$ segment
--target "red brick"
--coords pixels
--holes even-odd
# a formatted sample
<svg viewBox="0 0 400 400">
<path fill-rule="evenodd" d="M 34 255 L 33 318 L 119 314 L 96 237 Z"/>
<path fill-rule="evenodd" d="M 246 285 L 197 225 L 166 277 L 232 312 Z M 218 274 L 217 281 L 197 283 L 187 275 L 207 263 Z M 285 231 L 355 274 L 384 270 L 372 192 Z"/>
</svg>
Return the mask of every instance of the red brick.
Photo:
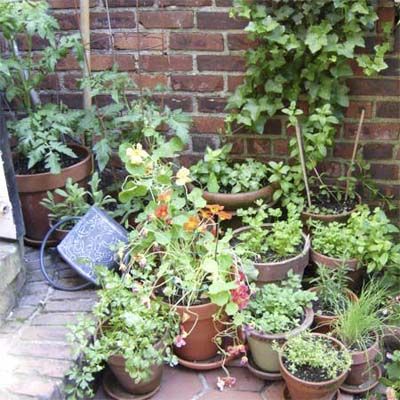
<svg viewBox="0 0 400 400">
<path fill-rule="evenodd" d="M 272 153 L 275 155 L 287 155 L 288 153 L 288 141 L 285 139 L 277 139 L 272 141 L 273 145 L 273 148 Z"/>
<path fill-rule="evenodd" d="M 336 143 L 335 148 L 334 146 L 333 153 L 334 157 L 347 159 L 351 159 L 354 145 L 353 143 Z"/>
<path fill-rule="evenodd" d="M 41 50 L 48 46 L 49 44 L 48 40 L 43 39 L 38 36 L 33 36 L 31 46 L 32 46 L 32 50 Z M 20 51 L 28 51 L 29 47 L 27 37 L 28 36 L 19 34 L 18 36 L 17 34 L 17 44 Z"/>
<path fill-rule="evenodd" d="M 223 90 L 224 83 L 222 76 L 210 75 L 173 75 L 171 78 L 171 84 L 173 89 L 177 91 L 183 91 L 206 92 L 211 92 Z"/>
<path fill-rule="evenodd" d="M 247 139 L 247 143 L 248 153 L 251 155 L 260 155 L 271 154 L 271 145 L 270 140 L 266 139 L 263 139 L 255 138 L 253 139 Z"/>
<path fill-rule="evenodd" d="M 399 160 L 400 160 L 400 147 L 397 151 L 396 159 Z"/>
<path fill-rule="evenodd" d="M 376 116 L 382 118 L 393 118 L 399 120 L 400 120 L 400 102 L 393 102 L 387 101 L 389 102 L 378 102 L 376 106 Z"/>
<path fill-rule="evenodd" d="M 191 56 L 187 55 L 173 55 L 169 56 L 165 55 L 142 55 L 141 60 L 141 67 L 144 71 L 151 72 L 181 71 L 191 71 L 193 68 L 193 61 Z"/>
<path fill-rule="evenodd" d="M 363 146 L 363 154 L 365 159 L 392 159 L 393 155 L 393 150 L 394 146 L 392 144 L 384 143 L 369 143 Z"/>
<path fill-rule="evenodd" d="M 170 48 L 176 50 L 187 50 L 210 51 L 221 51 L 224 49 L 223 38 L 222 34 L 215 34 L 205 33 L 170 33 Z"/>
<path fill-rule="evenodd" d="M 249 39 L 247 34 L 243 33 L 231 34 L 230 32 L 228 35 L 228 46 L 229 50 L 244 50 L 255 46 L 255 42 Z"/>
<path fill-rule="evenodd" d="M 364 139 L 394 140 L 396 140 L 399 136 L 400 125 L 397 123 L 389 124 L 369 123 L 365 123 L 362 128 L 361 137 Z M 345 123 L 344 128 L 344 136 L 348 138 L 355 136 L 357 128 L 357 124 L 351 124 Z"/>
<path fill-rule="evenodd" d="M 371 118 L 372 116 L 372 102 L 358 101 L 351 101 L 347 109 L 346 110 L 346 117 L 353 118 L 360 118 L 361 113 L 364 108 L 365 111 L 365 118 Z"/>
<path fill-rule="evenodd" d="M 337 162 L 329 161 L 324 161 L 326 162 L 321 162 L 318 166 L 319 172 L 321 173 L 325 173 L 329 176 L 333 177 L 337 177 L 342 176 L 342 171 L 341 164 Z"/>
<path fill-rule="evenodd" d="M 141 87 L 150 89 L 154 90 L 158 87 L 156 86 L 164 87 L 168 86 L 168 80 L 167 76 L 163 75 L 133 74 L 132 73 L 131 77 L 138 87 L 142 86 Z"/>
<path fill-rule="evenodd" d="M 233 76 L 228 76 L 228 90 L 232 92 L 236 89 L 236 87 L 243 83 L 244 79 L 244 76 L 242 75 L 237 75 Z"/>
<path fill-rule="evenodd" d="M 76 0 L 48 0 L 48 1 L 50 8 L 57 9 L 74 9 L 77 7 L 79 10 L 79 2 Z M 90 0 L 89 5 L 91 7 L 95 7 L 96 5 L 96 0 Z"/>
<path fill-rule="evenodd" d="M 149 7 L 154 5 L 155 0 L 108 0 L 108 3 L 109 7 L 136 7 L 137 5 L 140 7 Z"/>
<path fill-rule="evenodd" d="M 91 41 L 91 49 L 100 50 L 107 50 L 111 49 L 111 46 L 110 37 L 108 33 L 104 33 L 94 32 L 92 30 L 90 39 Z"/>
<path fill-rule="evenodd" d="M 55 74 L 47 74 L 44 79 L 41 83 L 40 85 L 40 89 L 44 90 L 47 89 L 58 90 L 60 89 L 60 85 L 58 76 Z"/>
<path fill-rule="evenodd" d="M 383 24 L 388 23 L 392 26 L 394 25 L 395 17 L 395 8 L 396 7 L 393 6 L 389 7 L 379 7 L 378 10 L 378 17 L 379 17 L 377 26 L 377 30 L 379 33 L 383 32 Z"/>
<path fill-rule="evenodd" d="M 198 106 L 198 110 L 199 112 L 208 113 L 224 113 L 227 102 L 227 98 L 215 97 L 198 97 L 197 100 Z"/>
<path fill-rule="evenodd" d="M 216 0 L 216 6 L 219 7 L 231 7 L 233 5 L 233 1 L 231 0 Z"/>
<path fill-rule="evenodd" d="M 160 95 L 156 95 L 152 97 L 156 102 L 158 104 L 163 106 L 165 105 L 169 107 L 171 109 L 180 109 L 186 112 L 191 112 L 193 111 L 193 107 L 192 98 L 188 96 L 171 95 L 167 95 L 164 94 Z"/>
<path fill-rule="evenodd" d="M 231 18 L 228 12 L 197 12 L 197 25 L 199 29 L 225 30 L 232 29 L 243 29 L 248 25 L 248 21 L 238 18 Z"/>
<path fill-rule="evenodd" d="M 163 48 L 164 41 L 163 40 L 163 33 L 135 33 L 126 32 L 122 33 L 114 33 L 114 45 L 115 49 L 120 50 L 139 50 L 137 49 L 146 50 L 159 50 Z"/>
<path fill-rule="evenodd" d="M 139 17 L 139 21 L 146 29 L 156 28 L 172 29 L 193 28 L 193 11 L 147 11 L 145 12 L 140 12 Z"/>
<path fill-rule="evenodd" d="M 236 71 L 240 72 L 245 70 L 245 61 L 243 57 L 237 56 L 232 56 L 226 55 L 222 56 L 206 55 L 201 55 L 197 57 L 198 70 L 203 71 Z"/>
<path fill-rule="evenodd" d="M 203 117 L 197 116 L 193 118 L 192 131 L 198 133 L 219 133 L 224 130 L 225 122 L 223 117 L 217 117 L 205 116 Z"/>
<path fill-rule="evenodd" d="M 348 81 L 348 85 L 350 89 L 350 94 L 355 95 L 387 96 L 398 96 L 400 92 L 400 80 L 380 79 L 363 79 L 355 78 Z"/>
<path fill-rule="evenodd" d="M 94 71 L 100 71 L 107 70 L 112 68 L 114 64 L 114 57 L 110 54 L 91 54 L 91 69 Z M 136 69 L 135 62 L 135 58 L 133 55 L 125 54 L 117 54 L 115 58 L 115 62 L 118 66 L 120 71 L 132 71 Z"/>
<path fill-rule="evenodd" d="M 63 80 L 64 82 L 64 87 L 70 90 L 76 90 L 79 88 L 79 84 L 78 80 L 82 78 L 82 75 L 80 74 L 76 74 L 70 73 L 65 75 Z"/>
<path fill-rule="evenodd" d="M 227 137 L 225 141 L 226 143 L 230 143 L 232 145 L 231 154 L 239 154 L 241 155 L 245 153 L 245 140 L 240 138 L 237 138 Z"/>
<path fill-rule="evenodd" d="M 370 168 L 371 175 L 374 179 L 391 180 L 397 180 L 400 178 L 399 173 L 399 165 L 389 164 L 371 164 L 371 170 Z"/>
<path fill-rule="evenodd" d="M 178 6 L 181 7 L 196 7 L 211 6 L 213 1 L 209 0 L 160 0 L 160 2 L 159 6 L 162 7 Z"/>
<path fill-rule="evenodd" d="M 198 153 L 204 153 L 208 147 L 209 148 L 216 149 L 218 146 L 218 141 L 217 141 L 215 136 L 202 135 L 196 136 L 198 135 L 192 135 L 191 140 L 192 138 L 192 148 L 193 152 Z"/>
</svg>

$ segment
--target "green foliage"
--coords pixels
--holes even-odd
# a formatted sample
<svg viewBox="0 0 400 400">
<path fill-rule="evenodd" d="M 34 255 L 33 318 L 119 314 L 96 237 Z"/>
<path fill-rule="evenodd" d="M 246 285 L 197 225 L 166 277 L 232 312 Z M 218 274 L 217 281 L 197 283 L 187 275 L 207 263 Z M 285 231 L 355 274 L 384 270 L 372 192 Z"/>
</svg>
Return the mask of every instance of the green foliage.
<svg viewBox="0 0 400 400">
<path fill-rule="evenodd" d="M 49 210 L 49 216 L 52 221 L 57 222 L 62 220 L 63 218 L 73 216 L 84 216 L 91 206 L 95 206 L 102 209 L 116 202 L 110 195 L 104 195 L 103 191 L 99 188 L 100 182 L 99 176 L 96 171 L 92 176 L 89 185 L 90 189 L 88 190 L 78 184 L 73 182 L 71 178 L 68 178 L 64 189 L 57 189 L 53 192 L 49 191 L 47 193 L 47 197 L 41 201 L 41 205 L 45 207 Z M 54 195 L 60 196 L 62 200 L 60 201 L 55 201 Z"/>
<path fill-rule="evenodd" d="M 219 149 L 213 150 L 207 146 L 204 158 L 190 168 L 191 173 L 195 179 L 201 186 L 206 188 L 210 192 L 215 193 L 219 192 L 228 193 L 239 193 L 259 190 L 266 184 L 268 177 L 268 169 L 266 165 L 253 159 L 247 159 L 242 162 L 233 162 L 229 160 L 229 156 L 232 146 L 228 144 Z"/>
<path fill-rule="evenodd" d="M 71 327 L 71 333 L 67 336 L 74 352 L 73 356 L 81 356 L 81 362 L 70 369 L 68 375 L 72 382 L 66 387 L 67 398 L 74 399 L 92 397 L 94 394 L 91 386 L 94 381 L 95 374 L 103 369 L 111 355 L 120 355 L 124 357 L 126 371 L 136 383 L 150 378 L 152 364 L 160 365 L 165 360 L 172 365 L 176 365 L 176 359 L 172 354 L 170 347 L 177 333 L 179 324 L 179 317 L 172 311 L 168 305 L 152 297 L 151 292 L 147 292 L 138 286 L 127 276 L 122 278 L 114 272 L 99 269 L 99 276 L 103 288 L 97 291 L 99 299 L 93 309 L 93 316 L 87 317 L 82 317 L 77 325 Z M 161 346 L 154 346 L 161 341 Z"/>
<path fill-rule="evenodd" d="M 67 111 L 64 107 L 60 107 L 53 104 L 48 104 L 39 108 L 28 116 L 18 121 L 10 121 L 8 125 L 10 133 L 18 139 L 17 153 L 24 158 L 28 159 L 28 169 L 31 169 L 40 163 L 43 163 L 44 168 L 54 174 L 58 174 L 61 170 L 61 157 L 76 158 L 76 154 L 72 150 L 67 144 L 67 138 L 77 136 L 74 128 L 79 117 L 79 112 Z"/>
<path fill-rule="evenodd" d="M 294 205 L 288 204 L 288 214 L 286 220 L 279 220 L 282 214 L 281 209 L 268 208 L 261 199 L 256 202 L 257 208 L 239 209 L 236 214 L 241 217 L 244 225 L 250 227 L 250 229 L 239 234 L 238 237 L 239 243 L 235 246 L 239 255 L 257 262 L 279 261 L 286 258 L 299 254 L 299 247 L 304 241 L 302 234 L 302 224 L 299 213 Z M 269 226 L 265 226 L 265 222 L 271 218 L 277 219 Z"/>
<path fill-rule="evenodd" d="M 43 0 L 36 1 L 22 0 L 14 2 L 7 0 L 0 0 L 0 24 L 2 32 L 9 45 L 9 53 L 0 56 L 0 91 L 4 91 L 8 102 L 17 99 L 23 104 L 25 111 L 31 112 L 33 108 L 30 96 L 31 90 L 39 87 L 46 75 L 54 71 L 57 63 L 71 51 L 75 53 L 79 62 L 83 64 L 84 54 L 79 35 L 72 35 L 57 37 L 56 33 L 59 29 L 57 21 L 54 17 L 48 14 L 48 2 Z M 26 36 L 27 53 L 19 57 L 15 50 L 13 44 L 21 34 Z M 48 46 L 41 50 L 39 58 L 32 50 L 33 37 L 38 37 L 48 42 Z"/>
<path fill-rule="evenodd" d="M 273 283 L 267 284 L 262 287 L 257 289 L 255 295 L 249 303 L 248 307 L 242 311 L 244 323 L 262 333 L 276 334 L 289 332 L 301 324 L 301 319 L 304 315 L 304 311 L 306 307 L 311 307 L 311 302 L 317 298 L 315 294 L 309 291 L 305 291 L 301 289 L 301 278 L 297 275 L 290 273 L 287 281 L 283 281 L 281 286 Z"/>
<path fill-rule="evenodd" d="M 396 396 L 400 396 L 400 350 L 396 350 L 390 356 L 390 361 L 385 365 L 386 373 L 386 377 L 382 379 L 382 383 L 386 386 L 394 391 Z M 398 397 L 394 397 L 394 400 L 397 398 Z"/>
<path fill-rule="evenodd" d="M 305 367 L 310 367 L 316 370 L 325 377 L 324 381 L 334 379 L 349 369 L 351 365 L 351 357 L 349 353 L 346 349 L 340 349 L 335 348 L 332 342 L 328 338 L 322 337 L 305 332 L 303 334 L 294 336 L 289 338 L 283 350 L 281 351 L 285 366 L 291 373 L 295 375 Z"/>
</svg>

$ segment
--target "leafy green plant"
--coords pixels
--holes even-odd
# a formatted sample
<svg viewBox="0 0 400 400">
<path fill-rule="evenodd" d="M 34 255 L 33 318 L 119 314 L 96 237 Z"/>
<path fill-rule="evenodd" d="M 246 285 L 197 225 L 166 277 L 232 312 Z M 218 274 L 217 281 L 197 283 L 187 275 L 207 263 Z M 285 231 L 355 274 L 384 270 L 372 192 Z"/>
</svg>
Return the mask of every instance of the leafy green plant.
<svg viewBox="0 0 400 400">
<path fill-rule="evenodd" d="M 41 205 L 45 207 L 49 210 L 49 216 L 52 221 L 57 222 L 67 217 L 76 216 L 84 216 L 91 206 L 94 206 L 103 209 L 117 202 L 109 195 L 104 195 L 103 191 L 99 188 L 100 180 L 98 173 L 96 171 L 92 176 L 89 185 L 90 189 L 88 190 L 78 184 L 73 182 L 71 178 L 68 178 L 64 189 L 57 189 L 53 192 L 47 191 L 47 197 L 41 201 Z M 55 195 L 59 196 L 63 199 L 60 201 L 55 201 Z M 72 224 L 67 223 L 69 227 Z"/>
<path fill-rule="evenodd" d="M 206 188 L 209 192 L 238 193 L 259 190 L 264 186 L 268 180 L 268 167 L 264 164 L 253 159 L 247 159 L 242 162 L 234 162 L 229 159 L 229 154 L 233 145 L 228 144 L 218 149 L 214 150 L 207 148 L 205 152 L 204 159 L 193 165 L 190 170 L 194 178 L 201 186 Z"/>
<path fill-rule="evenodd" d="M 289 332 L 301 324 L 301 319 L 304 315 L 304 311 L 306 307 L 311 307 L 311 301 L 318 299 L 313 292 L 302 290 L 301 285 L 301 278 L 297 275 L 290 273 L 287 280 L 282 282 L 281 286 L 274 283 L 267 284 L 260 288 L 256 289 L 255 295 L 251 299 L 247 308 L 242 311 L 244 324 L 260 332 L 272 334 Z"/>
<path fill-rule="evenodd" d="M 65 388 L 70 399 L 85 398 L 94 396 L 91 386 L 95 378 L 95 374 L 103 369 L 110 356 L 119 355 L 124 357 L 126 371 L 136 383 L 150 378 L 152 364 L 160 365 L 165 361 L 175 366 L 177 360 L 170 349 L 171 345 L 177 334 L 179 325 L 179 317 L 172 311 L 168 305 L 152 297 L 151 293 L 135 284 L 128 276 L 122 278 L 114 272 L 100 269 L 98 273 L 102 287 L 97 293 L 99 298 L 93 309 L 93 316 L 82 317 L 77 325 L 72 326 L 68 339 L 71 344 L 74 356 L 81 358 L 81 362 L 73 366 L 69 371 L 68 376 L 72 383 Z M 161 341 L 163 345 L 158 347 L 154 346 Z"/>
<path fill-rule="evenodd" d="M 395 400 L 398 398 L 395 396 L 400 396 L 400 350 L 396 350 L 390 356 L 390 361 L 385 365 L 386 373 L 386 377 L 382 378 L 382 383 L 389 388 L 392 395 L 392 399 L 388 395 L 388 390 L 387 395 L 388 400 Z"/>
<path fill-rule="evenodd" d="M 250 227 L 250 229 L 240 233 L 237 238 L 238 242 L 235 247 L 239 255 L 257 262 L 263 261 L 268 262 L 279 261 L 290 257 L 296 255 L 301 251 L 300 246 L 304 243 L 304 239 L 302 235 L 302 224 L 298 211 L 294 205 L 289 204 L 287 208 L 288 211 L 286 220 L 279 220 L 283 212 L 279 209 L 268 208 L 261 199 L 256 202 L 257 208 L 251 207 L 245 210 L 241 209 L 237 211 L 237 215 L 241 217 L 244 225 Z M 272 218 L 276 219 L 268 226 L 264 225 L 266 221 Z"/>
<path fill-rule="evenodd" d="M 346 349 L 339 349 L 335 348 L 332 342 L 328 338 L 310 334 L 308 331 L 302 334 L 294 336 L 289 338 L 284 348 L 280 350 L 285 367 L 294 375 L 303 379 L 309 380 L 302 376 L 302 370 L 309 368 L 317 372 L 322 377 L 321 381 L 334 379 L 350 368 L 351 362 L 351 357 L 349 353 Z"/>
</svg>

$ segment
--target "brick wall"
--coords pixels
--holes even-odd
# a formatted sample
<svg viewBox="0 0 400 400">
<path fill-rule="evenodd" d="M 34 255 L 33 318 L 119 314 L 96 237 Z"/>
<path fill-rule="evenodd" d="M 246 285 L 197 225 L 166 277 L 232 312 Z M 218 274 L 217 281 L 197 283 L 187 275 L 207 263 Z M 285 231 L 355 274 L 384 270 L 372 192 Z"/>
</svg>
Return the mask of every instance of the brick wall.
<svg viewBox="0 0 400 400">
<path fill-rule="evenodd" d="M 130 73 L 136 82 L 154 89 L 158 83 L 168 87 L 164 102 L 172 107 L 182 108 L 193 116 L 192 140 L 186 156 L 187 160 L 200 155 L 207 145 L 218 146 L 224 126 L 224 109 L 228 95 L 241 82 L 245 64 L 241 53 L 250 45 L 242 29 L 247 22 L 228 18 L 231 0 L 138 0 L 139 7 L 136 13 L 136 0 L 108 0 L 112 30 L 114 34 L 114 55 L 110 46 L 106 9 L 106 0 L 91 0 L 92 70 L 108 69 L 115 58 L 121 69 Z M 394 194 L 400 203 L 400 28 L 397 29 L 395 48 L 387 60 L 389 67 L 377 77 L 367 78 L 354 66 L 355 77 L 349 81 L 352 96 L 351 104 L 347 111 L 345 123 L 338 132 L 336 145 L 329 156 L 321 168 L 336 177 L 345 172 L 343 161 L 350 159 L 354 134 L 361 109 L 366 108 L 366 118 L 362 135 L 364 147 L 364 156 L 371 164 L 371 174 L 387 194 Z M 234 153 L 243 156 L 256 156 L 264 160 L 286 159 L 288 140 L 283 117 L 276 117 L 268 123 L 263 136 L 243 132 L 234 136 Z M 81 94 L 76 91 L 76 79 L 79 75 L 73 59 L 68 59 L 59 66 L 58 74 L 46 80 L 46 98 L 54 100 L 58 97 L 71 106 L 78 107 L 82 104 Z M 79 0 L 50 0 L 54 13 L 64 31 L 72 32 L 77 29 L 79 12 L 74 9 Z M 386 1 L 379 10 L 380 20 L 377 26 L 378 33 L 382 21 L 394 21 L 393 1 Z M 371 36 L 368 40 L 368 50 L 372 49 L 377 38 Z M 139 64 L 138 55 L 139 48 L 141 55 Z M 139 66 L 142 74 L 138 74 Z"/>
</svg>

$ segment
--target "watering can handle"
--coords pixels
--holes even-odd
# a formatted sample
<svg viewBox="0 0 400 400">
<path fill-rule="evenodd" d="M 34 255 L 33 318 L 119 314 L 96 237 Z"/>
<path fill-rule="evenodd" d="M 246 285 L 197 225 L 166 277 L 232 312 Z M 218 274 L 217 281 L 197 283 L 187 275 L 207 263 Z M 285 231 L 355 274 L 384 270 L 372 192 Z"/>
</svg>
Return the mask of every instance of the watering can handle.
<svg viewBox="0 0 400 400">
<path fill-rule="evenodd" d="M 67 217 L 58 222 L 54 225 L 51 228 L 47 233 L 41 245 L 40 252 L 40 265 L 41 271 L 48 282 L 52 287 L 58 290 L 67 291 L 71 292 L 80 290 L 85 289 L 93 285 L 94 284 L 90 282 L 77 286 L 70 287 L 66 286 L 63 286 L 53 281 L 51 277 L 48 275 L 44 261 L 45 256 L 44 254 L 47 242 L 49 238 L 58 227 L 68 221 L 76 220 L 80 220 L 81 217 Z"/>
</svg>

